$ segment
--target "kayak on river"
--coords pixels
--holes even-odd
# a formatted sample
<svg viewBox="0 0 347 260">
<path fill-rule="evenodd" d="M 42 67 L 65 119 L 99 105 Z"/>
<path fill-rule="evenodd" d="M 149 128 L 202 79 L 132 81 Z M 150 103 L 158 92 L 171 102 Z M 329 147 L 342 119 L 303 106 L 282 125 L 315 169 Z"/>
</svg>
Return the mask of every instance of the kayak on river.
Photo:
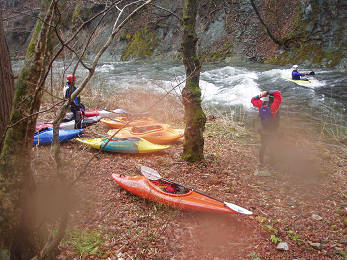
<svg viewBox="0 0 347 260">
<path fill-rule="evenodd" d="M 313 84 L 312 83 L 310 80 L 294 80 L 288 77 L 282 76 L 282 78 L 288 81 L 296 83 L 298 85 L 307 87 Z"/>
</svg>

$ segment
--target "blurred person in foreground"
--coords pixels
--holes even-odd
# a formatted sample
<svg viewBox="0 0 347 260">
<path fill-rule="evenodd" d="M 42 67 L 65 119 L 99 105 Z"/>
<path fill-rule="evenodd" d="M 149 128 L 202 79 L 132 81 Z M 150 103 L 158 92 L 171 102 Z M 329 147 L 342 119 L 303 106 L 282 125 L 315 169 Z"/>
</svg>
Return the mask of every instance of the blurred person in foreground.
<svg viewBox="0 0 347 260">
<path fill-rule="evenodd" d="M 279 110 L 282 99 L 281 92 L 278 90 L 271 90 L 269 91 L 264 91 L 259 94 L 251 99 L 253 106 L 258 108 L 261 125 L 261 129 L 259 131 L 261 139 L 261 145 L 259 153 L 259 159 L 260 167 L 264 167 L 264 154 L 267 146 L 271 140 L 274 135 L 278 133 L 279 123 Z"/>
</svg>

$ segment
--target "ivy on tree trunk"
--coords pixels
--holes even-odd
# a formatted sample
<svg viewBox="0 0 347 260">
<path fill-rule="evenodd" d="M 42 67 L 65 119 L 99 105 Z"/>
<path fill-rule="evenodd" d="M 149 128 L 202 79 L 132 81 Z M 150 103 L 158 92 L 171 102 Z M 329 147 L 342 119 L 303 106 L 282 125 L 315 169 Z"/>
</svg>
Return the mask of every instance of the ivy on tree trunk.
<svg viewBox="0 0 347 260">
<path fill-rule="evenodd" d="M 0 161 L 0 256 L 5 258 L 6 255 L 11 257 L 11 259 L 30 259 L 35 256 L 37 247 L 35 239 L 35 235 L 32 231 L 35 218 L 31 205 L 34 199 L 35 185 L 31 168 L 31 152 L 33 144 L 33 138 L 35 126 L 43 92 L 43 83 L 53 47 L 52 27 L 50 27 L 53 17 L 53 13 L 55 1 L 44 0 L 43 2 L 50 3 L 49 7 L 44 10 L 45 17 L 38 21 L 26 54 L 24 66 L 20 73 L 15 85 L 15 94 L 10 119 L 10 124 L 12 127 L 8 129 L 1 152 Z"/>
<path fill-rule="evenodd" d="M 2 147 L 3 141 L 3 137 L 5 133 L 9 120 L 13 97 L 14 85 L 14 79 L 11 66 L 10 56 L 7 43 L 6 41 L 4 28 L 3 26 L 1 8 L 0 11 L 0 69 L 0 118 L 0 152 Z"/>
<path fill-rule="evenodd" d="M 185 134 L 182 158 L 187 161 L 194 162 L 203 160 L 204 158 L 203 150 L 204 146 L 203 132 L 205 127 L 206 117 L 201 106 L 201 90 L 199 86 L 199 81 L 201 66 L 199 59 L 197 58 L 196 51 L 197 36 L 195 30 L 196 15 L 197 15 L 198 0 L 183 0 L 184 9 L 183 10 L 183 39 L 182 43 L 183 47 L 183 62 L 185 67 L 187 80 L 184 88 L 182 92 L 182 100 L 185 111 Z"/>
</svg>

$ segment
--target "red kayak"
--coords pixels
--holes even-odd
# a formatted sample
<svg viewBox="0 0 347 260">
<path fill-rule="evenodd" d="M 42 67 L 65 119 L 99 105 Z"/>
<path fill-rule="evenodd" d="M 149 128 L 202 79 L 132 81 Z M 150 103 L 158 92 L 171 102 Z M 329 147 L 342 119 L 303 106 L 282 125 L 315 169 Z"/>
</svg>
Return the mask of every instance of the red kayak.
<svg viewBox="0 0 347 260">
<path fill-rule="evenodd" d="M 89 111 L 85 111 L 85 116 L 88 117 L 99 116 L 99 111 L 101 110 L 91 110 Z"/>
<path fill-rule="evenodd" d="M 164 180 L 158 180 L 152 181 L 143 176 L 125 176 L 117 174 L 112 174 L 112 178 L 122 187 L 126 190 L 138 196 L 152 201 L 159 202 L 168 206 L 177 208 L 183 210 L 191 211 L 210 212 L 218 213 L 241 214 L 249 215 L 253 213 L 235 204 L 228 203 L 224 203 L 218 200 L 175 183 Z"/>
<path fill-rule="evenodd" d="M 51 123 L 37 123 L 35 127 L 35 131 L 39 131 L 49 128 L 53 128 L 53 124 Z"/>
<path fill-rule="evenodd" d="M 91 110 L 85 111 L 85 115 L 83 116 L 87 117 L 91 117 L 98 116 L 105 117 L 110 116 L 114 113 L 113 112 L 104 110 L 97 109 L 95 110 Z"/>
</svg>

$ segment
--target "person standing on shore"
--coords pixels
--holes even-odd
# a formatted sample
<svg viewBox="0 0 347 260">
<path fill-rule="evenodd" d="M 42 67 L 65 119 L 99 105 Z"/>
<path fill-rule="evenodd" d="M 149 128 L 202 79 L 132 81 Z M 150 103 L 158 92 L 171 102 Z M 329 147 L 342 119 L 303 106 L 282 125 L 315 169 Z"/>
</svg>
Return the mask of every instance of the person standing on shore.
<svg viewBox="0 0 347 260">
<path fill-rule="evenodd" d="M 276 134 L 279 127 L 279 110 L 282 99 L 281 92 L 278 90 L 272 90 L 268 91 L 264 91 L 250 100 L 253 106 L 259 108 L 259 115 L 261 123 L 261 129 L 259 130 L 261 139 L 261 145 L 259 153 L 259 162 L 261 167 L 264 166 L 264 155 L 266 148 L 272 137 Z"/>
<path fill-rule="evenodd" d="M 79 129 L 82 128 L 82 122 L 83 116 L 85 112 L 85 108 L 83 104 L 80 101 L 80 97 L 78 96 L 71 101 L 71 104 L 70 109 L 73 114 L 73 119 L 75 122 L 75 129 Z M 75 85 L 76 77 L 77 76 L 71 75 L 66 76 L 67 82 L 64 87 L 64 96 L 66 99 L 70 99 L 73 92 L 77 89 Z"/>
</svg>

